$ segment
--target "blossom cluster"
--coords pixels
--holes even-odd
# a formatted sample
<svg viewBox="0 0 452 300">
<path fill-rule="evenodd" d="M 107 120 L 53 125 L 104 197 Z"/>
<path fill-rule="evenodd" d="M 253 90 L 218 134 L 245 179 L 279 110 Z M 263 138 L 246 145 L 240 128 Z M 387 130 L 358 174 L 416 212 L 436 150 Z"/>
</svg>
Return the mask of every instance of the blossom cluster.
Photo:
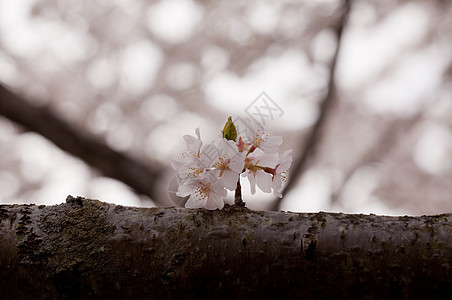
<svg viewBox="0 0 452 300">
<path fill-rule="evenodd" d="M 195 130 L 196 136 L 187 135 L 183 137 L 187 147 L 179 159 L 173 160 L 172 166 L 178 173 L 178 185 L 176 195 L 180 197 L 188 197 L 184 207 L 191 208 L 223 209 L 224 205 L 224 199 L 227 195 L 227 190 L 232 191 L 236 189 L 241 175 L 249 180 L 252 194 L 256 193 L 256 186 L 263 191 L 269 193 L 273 192 L 275 196 L 281 197 L 282 184 L 286 181 L 286 174 L 292 162 L 291 150 L 285 151 L 280 157 L 278 150 L 283 141 L 281 136 L 270 136 L 267 131 L 256 124 L 250 124 L 246 134 L 238 135 L 238 131 L 230 116 L 222 132 L 222 136 L 216 145 L 203 145 L 199 128 Z"/>
</svg>

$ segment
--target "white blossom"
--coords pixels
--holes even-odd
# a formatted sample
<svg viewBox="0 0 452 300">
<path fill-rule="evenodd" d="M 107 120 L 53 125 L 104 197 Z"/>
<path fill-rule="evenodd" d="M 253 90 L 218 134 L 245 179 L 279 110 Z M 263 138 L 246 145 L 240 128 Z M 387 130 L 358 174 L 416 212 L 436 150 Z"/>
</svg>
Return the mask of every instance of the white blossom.
<svg viewBox="0 0 452 300">
<path fill-rule="evenodd" d="M 282 198 L 281 190 L 282 192 L 282 186 L 283 182 L 286 182 L 287 174 L 287 172 L 291 165 L 292 161 L 293 160 L 291 155 L 289 154 L 293 151 L 292 150 L 288 150 L 283 153 L 283 154 L 279 159 L 279 160 L 276 166 L 272 171 L 271 173 L 273 176 L 272 180 L 272 184 L 273 194 L 278 197 Z"/>
<path fill-rule="evenodd" d="M 267 130 L 261 127 L 251 123 L 250 127 L 252 131 L 250 136 L 246 137 L 251 147 L 248 151 L 253 152 L 256 147 L 262 150 L 266 153 L 274 153 L 278 151 L 281 144 L 283 140 L 281 136 L 270 136 Z"/>
<path fill-rule="evenodd" d="M 181 154 L 181 158 L 178 160 L 173 160 L 171 164 L 174 170 L 176 170 L 183 182 L 186 178 L 195 178 L 200 176 L 205 170 L 204 165 L 200 157 L 202 142 L 200 135 L 200 131 L 198 127 L 195 131 L 197 138 L 193 136 L 187 135 L 183 137 L 186 143 L 187 149 Z"/>
<path fill-rule="evenodd" d="M 256 186 L 263 191 L 281 197 L 282 184 L 286 179 L 286 173 L 292 162 L 291 149 L 285 152 L 279 158 L 278 149 L 282 142 L 282 137 L 269 135 L 266 130 L 252 125 L 252 134 L 245 136 L 237 136 L 235 127 L 230 116 L 222 133 L 220 141 L 216 144 L 203 145 L 198 127 L 195 131 L 196 136 L 187 135 L 183 137 L 186 144 L 186 149 L 178 160 L 173 160 L 172 166 L 178 173 L 173 183 L 177 188 L 171 187 L 170 195 L 180 203 L 185 203 L 186 208 L 206 208 L 211 210 L 224 208 L 224 199 L 227 195 L 227 190 L 235 190 L 241 174 L 249 180 L 252 194 L 256 193 Z"/>
<path fill-rule="evenodd" d="M 176 195 L 180 197 L 190 196 L 188 200 L 185 205 L 186 208 L 206 208 L 210 210 L 218 209 L 222 209 L 224 206 L 224 202 L 223 198 L 227 196 L 227 191 L 218 180 L 218 178 L 211 172 L 207 172 L 203 176 L 193 179 L 189 179 L 179 186 L 178 190 Z"/>
<path fill-rule="evenodd" d="M 256 149 L 255 151 L 247 156 L 245 166 L 246 170 L 242 176 L 247 177 L 250 183 L 251 193 L 254 194 L 256 190 L 256 185 L 264 192 L 270 193 L 272 186 L 272 175 L 264 171 L 265 166 L 275 166 L 278 160 L 278 153 L 273 153 L 269 154 L 262 151 L 263 150 Z"/>
<path fill-rule="evenodd" d="M 240 153 L 234 141 L 229 141 L 223 138 L 219 143 L 217 147 L 219 151 L 218 156 L 213 165 L 213 166 L 218 172 L 218 176 L 221 183 L 228 189 L 232 191 L 236 189 L 238 180 L 241 172 L 242 172 L 245 164 L 245 153 Z"/>
</svg>

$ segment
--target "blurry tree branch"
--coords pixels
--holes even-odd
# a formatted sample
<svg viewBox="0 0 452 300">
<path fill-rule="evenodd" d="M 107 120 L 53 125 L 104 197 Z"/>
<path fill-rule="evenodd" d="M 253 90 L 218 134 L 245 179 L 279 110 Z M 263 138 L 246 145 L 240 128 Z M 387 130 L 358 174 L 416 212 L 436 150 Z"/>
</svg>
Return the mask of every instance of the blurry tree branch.
<svg viewBox="0 0 452 300">
<path fill-rule="evenodd" d="M 106 176 L 116 179 L 124 183 L 133 189 L 138 193 L 148 196 L 157 204 L 163 204 L 157 192 L 158 190 L 156 186 L 159 178 L 164 170 L 163 166 L 153 162 L 152 167 L 148 166 L 134 158 L 114 150 L 109 147 L 98 138 L 91 135 L 86 131 L 81 130 L 64 121 L 55 114 L 47 107 L 35 107 L 0 84 L 0 114 L 24 127 L 41 135 L 49 140 L 63 150 L 79 158 L 91 166 L 97 169 Z"/>
<path fill-rule="evenodd" d="M 301 176 L 307 168 L 310 159 L 312 159 L 316 152 L 321 138 L 324 126 L 331 110 L 334 105 L 336 97 L 336 90 L 335 77 L 337 61 L 339 55 L 343 31 L 346 25 L 347 20 L 351 7 L 351 0 L 344 0 L 343 4 L 340 8 L 341 12 L 341 16 L 337 25 L 334 29 L 337 37 L 337 45 L 331 64 L 329 78 L 328 89 L 320 105 L 320 113 L 318 118 L 312 129 L 305 140 L 303 140 L 304 149 L 299 157 L 292 166 L 289 179 L 282 192 L 283 197 L 275 199 L 269 210 L 278 211 L 283 199 L 298 182 Z"/>
<path fill-rule="evenodd" d="M 331 197 L 331 203 L 335 203 L 339 201 L 347 183 L 356 170 L 360 167 L 364 165 L 379 161 L 383 158 L 403 140 L 403 136 L 406 136 L 409 131 L 423 118 L 423 114 L 421 109 L 418 113 L 407 119 L 399 120 L 394 120 L 385 126 L 377 139 L 365 153 L 355 161 L 354 165 L 345 171 L 344 178 L 341 185 L 333 193 Z"/>
</svg>

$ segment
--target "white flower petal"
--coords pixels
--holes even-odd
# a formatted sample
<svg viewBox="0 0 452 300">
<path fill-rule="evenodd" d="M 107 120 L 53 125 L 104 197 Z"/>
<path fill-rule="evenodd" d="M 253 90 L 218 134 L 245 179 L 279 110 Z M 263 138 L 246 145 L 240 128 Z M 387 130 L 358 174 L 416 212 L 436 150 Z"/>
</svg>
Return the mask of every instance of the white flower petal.
<svg viewBox="0 0 452 300">
<path fill-rule="evenodd" d="M 226 138 L 222 138 L 217 145 L 217 148 L 221 153 L 225 154 L 229 157 L 233 156 L 234 154 L 238 152 L 238 149 L 234 141 L 225 139 Z"/>
<path fill-rule="evenodd" d="M 221 209 L 224 207 L 224 203 L 223 198 L 218 195 L 214 193 L 212 193 L 209 197 L 206 203 L 205 208 L 210 209 L 208 210 Z"/>
<path fill-rule="evenodd" d="M 194 200 L 192 196 L 190 196 L 190 197 L 187 201 L 185 205 L 185 208 L 195 208 L 194 205 L 195 204 Z"/>
<path fill-rule="evenodd" d="M 270 136 L 272 137 L 267 137 L 264 142 L 260 143 L 259 146 L 264 152 L 269 153 L 273 153 L 278 151 L 280 146 L 282 143 L 282 137 L 280 136 Z"/>
<path fill-rule="evenodd" d="M 280 160 L 279 164 L 277 168 L 277 174 L 279 174 L 282 172 L 286 171 L 290 168 L 292 161 L 293 160 L 291 155 L 289 154 L 293 151 L 291 149 L 286 151 L 285 151 L 281 157 Z"/>
<path fill-rule="evenodd" d="M 203 174 L 203 183 L 207 184 L 210 183 L 212 187 L 213 186 L 216 186 L 216 182 L 218 181 L 218 175 L 216 171 L 208 171 Z"/>
<path fill-rule="evenodd" d="M 185 184 L 182 184 L 181 186 L 180 184 L 177 190 L 176 195 L 180 197 L 184 197 L 189 195 L 193 192 L 193 188 Z"/>
<path fill-rule="evenodd" d="M 278 162 L 278 153 L 273 153 L 269 154 L 267 153 L 263 153 L 256 157 L 256 158 L 259 162 L 259 165 L 263 167 L 275 167 Z"/>
<path fill-rule="evenodd" d="M 264 192 L 269 193 L 271 192 L 272 182 L 272 175 L 269 174 L 261 170 L 256 172 L 256 182 L 258 187 Z"/>
<path fill-rule="evenodd" d="M 281 177 L 280 175 L 276 175 L 273 181 L 273 187 L 272 185 L 273 190 L 273 194 L 278 197 L 281 198 L 282 196 L 281 192 L 282 190 L 282 184 Z"/>
<path fill-rule="evenodd" d="M 195 193 L 196 194 L 192 194 L 188 200 L 185 206 L 187 208 L 201 208 L 205 207 L 206 203 L 206 199 L 202 198 L 199 197 L 199 195 Z"/>
<path fill-rule="evenodd" d="M 255 178 L 253 173 L 249 171 L 248 170 L 245 176 L 248 178 L 250 185 L 251 194 L 253 194 L 254 195 L 256 191 L 256 178 Z"/>
<path fill-rule="evenodd" d="M 222 185 L 227 189 L 232 191 L 236 189 L 237 185 L 238 177 L 239 179 L 239 174 L 235 172 L 229 171 L 225 171 L 219 179 Z"/>
<path fill-rule="evenodd" d="M 194 137 L 190 135 L 184 135 L 183 137 L 186 143 L 186 145 L 188 149 L 193 155 L 198 156 L 202 145 L 202 140 L 201 142 L 199 127 L 195 130 L 197 137 L 197 138 Z"/>
<path fill-rule="evenodd" d="M 244 167 L 245 163 L 245 159 L 246 155 L 244 152 L 240 153 L 237 152 L 231 159 L 230 163 L 228 165 L 229 169 L 237 173 L 241 173 Z"/>
<path fill-rule="evenodd" d="M 227 195 L 227 191 L 221 183 L 222 182 L 218 181 L 210 185 L 210 190 L 214 192 L 216 194 L 222 197 L 226 197 Z"/>
</svg>

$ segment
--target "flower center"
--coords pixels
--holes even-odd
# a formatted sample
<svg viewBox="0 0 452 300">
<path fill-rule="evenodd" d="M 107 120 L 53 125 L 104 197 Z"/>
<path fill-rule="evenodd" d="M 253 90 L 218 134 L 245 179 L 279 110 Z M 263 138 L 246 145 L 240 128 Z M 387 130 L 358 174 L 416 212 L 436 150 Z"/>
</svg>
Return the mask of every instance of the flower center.
<svg viewBox="0 0 452 300">
<path fill-rule="evenodd" d="M 203 168 L 199 167 L 198 168 L 194 167 L 189 167 L 189 170 L 188 175 L 192 178 L 196 178 L 200 176 L 200 175 L 204 170 Z"/>
<path fill-rule="evenodd" d="M 261 144 L 266 142 L 268 139 L 268 134 L 264 131 L 261 132 L 260 128 L 259 130 L 258 128 L 255 137 L 253 141 L 253 144 L 257 147 Z"/>
<path fill-rule="evenodd" d="M 196 188 L 194 192 L 195 197 L 201 201 L 207 200 L 209 192 L 210 182 L 209 184 L 203 185 L 199 187 Z"/>
</svg>

